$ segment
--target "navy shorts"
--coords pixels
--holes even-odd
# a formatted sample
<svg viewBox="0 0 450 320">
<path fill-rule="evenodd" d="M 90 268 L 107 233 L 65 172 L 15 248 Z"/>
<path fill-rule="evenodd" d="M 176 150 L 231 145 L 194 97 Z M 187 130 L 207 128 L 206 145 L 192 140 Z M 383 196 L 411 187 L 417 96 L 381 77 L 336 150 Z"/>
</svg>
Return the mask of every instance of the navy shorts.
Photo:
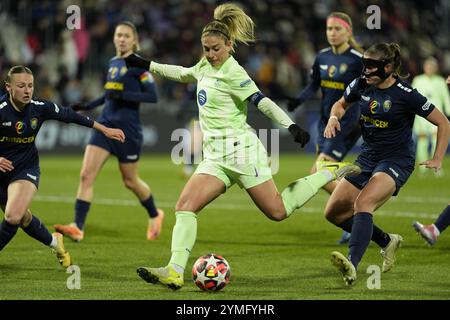
<svg viewBox="0 0 450 320">
<path fill-rule="evenodd" d="M 323 153 L 339 161 L 343 161 L 343 160 L 347 154 L 353 147 L 356 143 L 361 135 L 359 124 L 355 123 L 350 126 L 342 126 L 341 129 L 335 137 L 330 139 L 325 138 L 323 135 L 326 125 L 321 120 L 319 123 L 319 132 L 317 144 L 316 146 L 317 154 Z"/>
<path fill-rule="evenodd" d="M 395 197 L 399 192 L 401 188 L 407 181 L 410 176 L 414 170 L 414 163 L 408 160 L 390 159 L 382 160 L 376 163 L 371 161 L 367 161 L 367 159 L 360 155 L 356 161 L 357 164 L 362 168 L 362 172 L 358 175 L 346 176 L 345 179 L 351 183 L 360 190 L 363 189 L 368 182 L 371 177 L 377 172 L 383 172 L 389 175 L 395 182 L 396 189 L 393 194 Z"/>
<path fill-rule="evenodd" d="M 126 138 L 124 143 L 118 142 L 120 141 L 110 139 L 100 132 L 94 131 L 92 135 L 88 144 L 97 146 L 101 148 L 106 150 L 117 157 L 120 163 L 133 163 L 139 160 L 142 148 L 142 140 L 130 138 L 126 133 Z"/>
<path fill-rule="evenodd" d="M 11 172 L 5 173 L 0 173 L 0 204 L 4 206 L 7 202 L 8 197 L 7 196 L 8 186 L 13 182 L 19 180 L 25 180 L 29 181 L 34 184 L 38 189 L 39 185 L 40 175 L 40 170 L 39 166 L 33 166 L 33 167 L 21 169 L 15 169 Z"/>
</svg>

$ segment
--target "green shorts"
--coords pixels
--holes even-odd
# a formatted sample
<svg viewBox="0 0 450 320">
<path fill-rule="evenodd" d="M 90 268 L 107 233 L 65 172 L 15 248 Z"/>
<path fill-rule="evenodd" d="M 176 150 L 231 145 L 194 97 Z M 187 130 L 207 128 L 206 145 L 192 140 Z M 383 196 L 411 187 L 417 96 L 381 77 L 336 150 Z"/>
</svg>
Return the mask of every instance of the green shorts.
<svg viewBox="0 0 450 320">
<path fill-rule="evenodd" d="M 252 174 L 242 173 L 242 168 L 233 168 L 232 166 L 221 163 L 216 161 L 205 159 L 198 166 L 194 174 L 208 174 L 216 177 L 225 183 L 226 190 L 232 186 L 236 183 L 242 188 L 247 189 L 251 188 L 269 180 L 273 178 L 271 174 L 262 174 L 263 171 L 267 173 L 270 168 L 263 169 L 261 166 L 253 165 L 248 165 L 248 169 L 254 172 Z"/>
</svg>

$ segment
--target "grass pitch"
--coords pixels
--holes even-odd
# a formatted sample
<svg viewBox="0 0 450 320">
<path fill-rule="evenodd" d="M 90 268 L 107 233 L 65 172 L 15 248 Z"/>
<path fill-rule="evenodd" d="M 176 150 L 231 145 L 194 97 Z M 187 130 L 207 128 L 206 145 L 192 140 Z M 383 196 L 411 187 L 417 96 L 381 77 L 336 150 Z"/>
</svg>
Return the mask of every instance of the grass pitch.
<svg viewBox="0 0 450 320">
<path fill-rule="evenodd" d="M 210 252 L 221 254 L 229 261 L 232 270 L 231 281 L 223 291 L 213 294 L 202 292 L 191 281 L 190 270 L 186 271 L 185 287 L 175 292 L 164 287 L 147 284 L 136 275 L 136 266 L 164 266 L 170 257 L 171 232 L 175 221 L 173 208 L 186 180 L 181 177 L 181 167 L 173 165 L 169 156 L 144 156 L 140 163 L 140 176 L 151 185 L 157 205 L 167 212 L 162 235 L 157 241 L 146 241 L 147 214 L 132 193 L 123 187 L 115 158 L 111 158 L 106 164 L 95 185 L 95 197 L 87 221 L 84 241 L 75 243 L 66 238 L 66 248 L 71 252 L 74 262 L 80 269 L 80 289 L 69 290 L 66 283 L 71 274 L 65 272 L 48 249 L 19 230 L 16 236 L 0 254 L 0 299 L 135 299 L 218 300 L 341 299 L 345 300 L 366 299 L 450 299 L 450 230 L 443 234 L 436 245 L 430 249 L 410 226 L 415 219 L 430 224 L 449 202 L 450 161 L 448 156 L 444 164 L 445 177 L 437 178 L 430 172 L 421 178 L 416 170 L 398 197 L 392 199 L 375 214 L 374 222 L 387 231 L 401 234 L 404 238 L 403 247 L 399 250 L 397 265 L 391 272 L 381 275 L 381 289 L 368 289 L 367 282 L 371 283 L 371 274 L 365 272 L 372 265 L 381 266 L 382 261 L 376 244 L 370 245 L 360 265 L 356 285 L 347 289 L 337 271 L 330 265 L 330 253 L 336 249 L 347 254 L 347 247 L 335 244 L 342 232 L 326 221 L 322 214 L 328 195 L 322 191 L 310 202 L 288 219 L 280 223 L 271 221 L 258 211 L 246 192 L 235 186 L 202 211 L 199 216 L 197 241 L 188 264 L 189 270 L 198 256 Z M 41 184 L 31 209 L 51 230 L 54 223 L 67 223 L 73 221 L 73 208 L 82 156 L 66 157 L 43 156 L 41 160 Z M 305 155 L 283 155 L 280 160 L 280 171 L 274 178 L 280 191 L 293 180 L 308 174 L 313 157 Z"/>
</svg>

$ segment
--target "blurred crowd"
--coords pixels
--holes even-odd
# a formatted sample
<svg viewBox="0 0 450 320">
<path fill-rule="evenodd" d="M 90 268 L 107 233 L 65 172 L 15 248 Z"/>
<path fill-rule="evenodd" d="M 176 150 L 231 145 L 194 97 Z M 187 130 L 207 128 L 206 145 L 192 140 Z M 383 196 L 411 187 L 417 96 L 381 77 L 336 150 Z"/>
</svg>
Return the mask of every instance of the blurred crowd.
<svg viewBox="0 0 450 320">
<path fill-rule="evenodd" d="M 142 54 L 159 62 L 189 66 L 194 65 L 201 55 L 200 34 L 205 24 L 211 21 L 214 8 L 225 1 L 201 0 L 150 0 L 146 1 L 72 0 L 57 1 L 53 0 L 32 1 L 20 0 L 2 0 L 0 4 L 0 70 L 3 78 L 10 65 L 23 64 L 30 66 L 35 74 L 36 91 L 35 96 L 53 100 L 65 105 L 84 100 L 90 100 L 102 94 L 102 87 L 109 59 L 115 55 L 112 39 L 115 25 L 122 20 L 132 21 L 138 28 Z M 421 72 L 422 60 L 432 55 L 439 61 L 441 74 L 450 74 L 450 0 L 399 0 L 395 1 L 379 0 L 325 0 L 321 1 L 303 0 L 247 0 L 239 2 L 256 24 L 257 43 L 250 47 L 238 46 L 235 56 L 245 68 L 266 95 L 278 100 L 294 95 L 308 82 L 309 72 L 317 52 L 328 46 L 325 34 L 325 19 L 331 11 L 344 11 L 353 18 L 355 39 L 365 48 L 378 41 L 397 42 L 401 45 L 405 68 L 411 75 L 410 79 Z M 182 101 L 187 91 L 181 86 L 170 81 L 157 79 L 160 101 Z M 366 12 L 369 5 L 378 5 L 381 10 L 381 28 L 372 30 L 367 29 L 366 21 L 371 14 Z M 81 29 L 69 30 L 66 23 L 72 12 L 67 13 L 67 7 L 77 5 L 81 10 Z"/>
</svg>

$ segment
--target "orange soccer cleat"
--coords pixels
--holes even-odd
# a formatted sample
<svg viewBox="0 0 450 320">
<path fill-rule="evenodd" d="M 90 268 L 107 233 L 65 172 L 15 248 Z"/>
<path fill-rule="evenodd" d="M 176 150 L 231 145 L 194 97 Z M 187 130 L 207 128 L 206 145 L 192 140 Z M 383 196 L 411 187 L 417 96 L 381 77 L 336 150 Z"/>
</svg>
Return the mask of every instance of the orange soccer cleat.
<svg viewBox="0 0 450 320">
<path fill-rule="evenodd" d="M 77 227 L 75 223 L 72 223 L 68 225 L 62 225 L 58 224 L 54 225 L 55 230 L 60 233 L 68 237 L 74 241 L 78 242 L 82 240 L 84 237 L 84 232 Z"/>
<path fill-rule="evenodd" d="M 154 218 L 149 219 L 149 221 L 147 231 L 147 240 L 155 240 L 160 234 L 162 230 L 162 226 L 164 218 L 164 211 L 158 208 L 157 210 L 159 215 Z"/>
</svg>

